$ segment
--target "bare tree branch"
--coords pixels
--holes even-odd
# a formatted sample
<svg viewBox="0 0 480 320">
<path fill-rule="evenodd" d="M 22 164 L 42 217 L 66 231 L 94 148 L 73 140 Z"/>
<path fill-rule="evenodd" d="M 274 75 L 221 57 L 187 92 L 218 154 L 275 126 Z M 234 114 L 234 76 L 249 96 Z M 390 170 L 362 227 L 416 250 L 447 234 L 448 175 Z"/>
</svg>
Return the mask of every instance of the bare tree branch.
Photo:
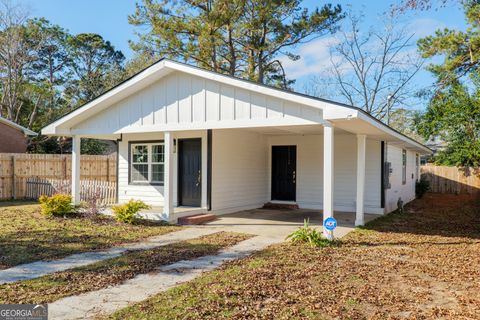
<svg viewBox="0 0 480 320">
<path fill-rule="evenodd" d="M 347 18 L 349 23 L 348 28 L 339 33 L 339 43 L 332 48 L 330 54 L 331 67 L 326 78 L 315 77 L 309 85 L 313 87 L 327 86 L 329 94 L 330 98 L 339 96 L 348 103 L 360 107 L 377 118 L 384 119 L 388 109 L 387 98 L 390 97 L 390 101 L 394 107 L 406 106 L 414 91 L 409 88 L 412 79 L 422 67 L 423 61 L 414 49 L 413 34 L 406 33 L 404 29 L 400 29 L 395 21 L 388 21 L 383 30 L 370 30 L 366 32 L 361 32 L 360 25 L 362 21 L 362 16 L 357 16 L 349 12 Z M 322 95 L 321 91 L 314 88 L 309 91 Z"/>
</svg>

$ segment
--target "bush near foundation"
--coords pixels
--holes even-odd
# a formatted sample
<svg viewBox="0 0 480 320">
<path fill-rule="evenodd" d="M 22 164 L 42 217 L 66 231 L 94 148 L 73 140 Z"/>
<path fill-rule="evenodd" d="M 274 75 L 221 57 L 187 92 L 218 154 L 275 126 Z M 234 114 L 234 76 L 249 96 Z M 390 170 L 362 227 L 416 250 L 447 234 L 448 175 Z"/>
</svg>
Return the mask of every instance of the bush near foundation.
<svg viewBox="0 0 480 320">
<path fill-rule="evenodd" d="M 136 200 L 130 199 L 127 203 L 120 205 L 113 206 L 112 209 L 114 213 L 115 218 L 117 221 L 131 224 L 135 222 L 136 216 L 140 210 L 145 209 L 151 208 L 141 200 Z"/>
<path fill-rule="evenodd" d="M 72 196 L 65 194 L 55 194 L 51 196 L 44 195 L 39 198 L 39 202 L 41 207 L 41 214 L 48 216 L 64 216 L 75 214 L 75 207 L 72 203 Z"/>
<path fill-rule="evenodd" d="M 419 181 L 416 182 L 415 189 L 416 196 L 418 199 L 422 198 L 424 194 L 430 190 L 430 184 L 428 180 L 422 175 Z"/>
</svg>

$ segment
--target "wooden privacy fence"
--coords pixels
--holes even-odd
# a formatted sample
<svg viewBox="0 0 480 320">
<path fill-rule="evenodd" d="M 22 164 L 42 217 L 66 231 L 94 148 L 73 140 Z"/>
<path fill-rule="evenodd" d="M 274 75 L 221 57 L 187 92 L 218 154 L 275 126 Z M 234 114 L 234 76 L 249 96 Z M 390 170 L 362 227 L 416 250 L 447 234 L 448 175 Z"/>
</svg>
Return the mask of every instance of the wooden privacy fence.
<svg viewBox="0 0 480 320">
<path fill-rule="evenodd" d="M 480 169 L 451 167 L 447 166 L 439 166 L 428 164 L 421 167 L 421 174 L 430 182 L 430 192 L 441 193 L 472 194 L 480 194 Z"/>
<path fill-rule="evenodd" d="M 80 180 L 80 201 L 90 201 L 95 200 L 100 205 L 107 205 L 116 203 L 116 182 L 93 180 Z M 70 180 L 54 179 L 43 179 L 34 177 L 26 179 L 26 194 L 25 198 L 30 199 L 37 199 L 43 195 L 48 195 L 50 196 L 56 193 L 62 193 L 71 194 L 71 185 Z"/>
<path fill-rule="evenodd" d="M 67 180 L 71 178 L 71 155 L 30 154 L 0 153 L 0 200 L 5 199 L 22 199 L 26 197 L 27 179 L 35 177 L 46 179 L 58 179 Z M 110 155 L 82 155 L 80 160 L 81 172 L 81 180 L 88 180 L 116 182 L 116 154 Z"/>
</svg>

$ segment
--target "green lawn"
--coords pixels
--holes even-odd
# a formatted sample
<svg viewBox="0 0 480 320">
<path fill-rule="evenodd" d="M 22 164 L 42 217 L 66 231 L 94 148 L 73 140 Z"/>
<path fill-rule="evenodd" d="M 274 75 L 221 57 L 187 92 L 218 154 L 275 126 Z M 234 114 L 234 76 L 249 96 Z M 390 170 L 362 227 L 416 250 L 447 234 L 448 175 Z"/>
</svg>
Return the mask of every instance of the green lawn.
<svg viewBox="0 0 480 320">
<path fill-rule="evenodd" d="M 141 225 L 130 225 L 116 222 L 108 216 L 94 220 L 83 218 L 48 218 L 41 215 L 39 205 L 31 202 L 0 202 L 0 270 L 17 265 L 34 261 L 60 258 L 75 253 L 104 249 L 121 243 L 137 241 L 152 236 L 159 235 L 178 230 L 179 226 L 169 226 L 162 223 L 148 223 Z"/>
<path fill-rule="evenodd" d="M 205 274 L 195 280 L 112 314 L 111 319 L 220 319 L 224 318 L 245 319 L 408 319 L 480 319 L 480 201 L 472 197 L 449 195 L 429 195 L 409 205 L 405 214 L 392 214 L 374 221 L 366 226 L 351 233 L 337 247 L 315 248 L 304 245 L 287 243 L 271 247 L 246 259 L 229 263 L 217 270 Z"/>
<path fill-rule="evenodd" d="M 64 297 L 97 290 L 119 284 L 140 274 L 145 274 L 157 270 L 159 266 L 170 264 L 178 261 L 198 258 L 202 256 L 216 254 L 220 249 L 234 245 L 251 237 L 250 235 L 224 232 L 219 232 L 213 234 L 152 249 L 131 251 L 126 253 L 119 257 L 106 260 L 93 264 L 56 273 L 31 280 L 0 285 L 0 304 L 25 303 L 39 304 L 52 302 Z"/>
</svg>

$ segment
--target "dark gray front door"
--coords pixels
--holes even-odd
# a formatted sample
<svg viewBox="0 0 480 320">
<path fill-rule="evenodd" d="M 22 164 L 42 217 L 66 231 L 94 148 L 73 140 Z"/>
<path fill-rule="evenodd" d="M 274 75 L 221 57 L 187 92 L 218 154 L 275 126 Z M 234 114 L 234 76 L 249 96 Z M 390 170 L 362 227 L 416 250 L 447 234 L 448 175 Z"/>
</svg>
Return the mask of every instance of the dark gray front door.
<svg viewBox="0 0 480 320">
<path fill-rule="evenodd" d="M 201 139 L 183 139 L 179 141 L 179 170 L 178 174 L 179 192 L 179 204 L 183 206 L 190 206 L 201 207 Z"/>
<path fill-rule="evenodd" d="M 272 183 L 271 192 L 272 200 L 296 201 L 296 146 L 272 146 Z"/>
</svg>

